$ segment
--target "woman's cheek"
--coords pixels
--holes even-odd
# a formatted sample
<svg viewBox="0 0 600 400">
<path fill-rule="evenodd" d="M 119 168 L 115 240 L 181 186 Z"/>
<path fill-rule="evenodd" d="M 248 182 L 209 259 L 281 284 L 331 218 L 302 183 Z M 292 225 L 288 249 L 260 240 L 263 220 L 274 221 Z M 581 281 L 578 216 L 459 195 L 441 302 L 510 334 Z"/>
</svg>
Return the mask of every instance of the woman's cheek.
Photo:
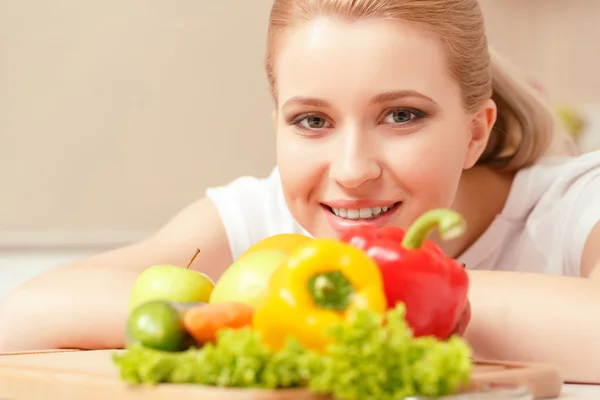
<svg viewBox="0 0 600 400">
<path fill-rule="evenodd" d="M 307 202 L 309 196 L 319 185 L 323 161 L 320 156 L 319 148 L 307 138 L 290 137 L 288 132 L 286 136 L 279 139 L 277 145 L 277 159 L 280 176 L 286 195 L 290 201 L 296 201 L 300 199 Z"/>
<path fill-rule="evenodd" d="M 452 144 L 434 143 L 424 142 L 411 147 L 391 149 L 392 154 L 388 154 L 388 160 L 393 160 L 388 164 L 397 181 L 413 199 L 431 206 L 447 206 L 451 204 L 462 172 L 462 160 L 452 148 Z"/>
</svg>

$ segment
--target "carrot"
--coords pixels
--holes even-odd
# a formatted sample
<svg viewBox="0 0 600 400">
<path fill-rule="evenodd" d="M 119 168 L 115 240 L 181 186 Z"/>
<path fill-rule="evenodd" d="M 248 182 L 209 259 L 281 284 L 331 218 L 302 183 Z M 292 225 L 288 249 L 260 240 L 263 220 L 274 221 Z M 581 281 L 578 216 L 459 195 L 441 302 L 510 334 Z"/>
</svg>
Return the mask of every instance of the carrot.
<svg viewBox="0 0 600 400">
<path fill-rule="evenodd" d="M 244 303 L 236 302 L 221 302 L 223 303 L 205 304 L 195 306 L 186 311 L 183 318 L 184 325 L 189 334 L 199 343 L 214 342 L 216 338 L 216 333 L 223 328 L 231 328 L 236 329 L 251 325 L 254 308 Z"/>
</svg>

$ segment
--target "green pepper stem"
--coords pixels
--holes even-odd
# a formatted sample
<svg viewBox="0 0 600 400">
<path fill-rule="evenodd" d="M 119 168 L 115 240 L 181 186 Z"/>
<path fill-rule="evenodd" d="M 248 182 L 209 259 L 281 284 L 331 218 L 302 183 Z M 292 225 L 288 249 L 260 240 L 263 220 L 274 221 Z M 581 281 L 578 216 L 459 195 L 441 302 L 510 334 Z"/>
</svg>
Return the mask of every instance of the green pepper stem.
<svg viewBox="0 0 600 400">
<path fill-rule="evenodd" d="M 315 280 L 314 287 L 315 295 L 319 297 L 323 297 L 332 292 L 336 290 L 336 288 L 329 278 L 324 275 L 318 275 Z"/>
<path fill-rule="evenodd" d="M 354 292 L 354 288 L 348 279 L 339 271 L 332 272 L 318 273 L 309 280 L 308 285 L 308 289 L 316 305 L 321 308 L 342 311 L 346 309 L 350 303 L 351 297 Z"/>
<path fill-rule="evenodd" d="M 462 235 L 466 229 L 466 222 L 459 213 L 449 209 L 435 209 L 425 213 L 420 217 L 411 225 L 406 233 L 402 242 L 403 247 L 409 249 L 417 249 L 421 248 L 427 237 L 437 227 L 440 235 L 443 240 L 448 240 L 456 238 Z"/>
</svg>

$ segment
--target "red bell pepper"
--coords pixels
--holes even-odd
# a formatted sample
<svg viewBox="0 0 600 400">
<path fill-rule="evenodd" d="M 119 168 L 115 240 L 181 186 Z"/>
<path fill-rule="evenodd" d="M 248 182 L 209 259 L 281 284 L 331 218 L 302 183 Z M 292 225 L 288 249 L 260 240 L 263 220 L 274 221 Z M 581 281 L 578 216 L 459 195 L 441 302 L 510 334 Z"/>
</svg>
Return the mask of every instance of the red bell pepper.
<svg viewBox="0 0 600 400">
<path fill-rule="evenodd" d="M 426 213 L 416 220 L 406 232 L 399 227 L 387 226 L 379 229 L 368 226 L 361 226 L 350 229 L 342 235 L 341 240 L 363 250 L 376 261 L 382 274 L 385 294 L 389 308 L 393 308 L 398 302 L 404 303 L 406 310 L 406 319 L 415 336 L 427 336 L 432 335 L 440 339 L 445 339 L 455 333 L 463 334 L 470 319 L 470 305 L 468 299 L 469 279 L 463 265 L 451 258 L 446 257 L 440 247 L 425 239 L 436 226 L 442 239 L 450 239 L 462 235 L 465 229 L 465 222 L 459 214 L 451 210 L 437 209 Z"/>
</svg>

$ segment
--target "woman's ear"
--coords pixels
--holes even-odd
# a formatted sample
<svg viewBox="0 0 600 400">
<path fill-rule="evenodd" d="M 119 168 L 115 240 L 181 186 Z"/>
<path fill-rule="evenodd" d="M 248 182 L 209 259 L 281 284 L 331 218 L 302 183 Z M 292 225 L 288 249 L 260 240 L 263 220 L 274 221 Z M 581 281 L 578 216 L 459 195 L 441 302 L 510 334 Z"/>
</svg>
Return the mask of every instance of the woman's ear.
<svg viewBox="0 0 600 400">
<path fill-rule="evenodd" d="M 483 102 L 480 108 L 471 118 L 469 142 L 468 145 L 467 154 L 465 158 L 464 168 L 467 169 L 473 167 L 482 154 L 484 152 L 488 142 L 497 117 L 497 107 L 495 103 L 491 98 Z"/>
</svg>

